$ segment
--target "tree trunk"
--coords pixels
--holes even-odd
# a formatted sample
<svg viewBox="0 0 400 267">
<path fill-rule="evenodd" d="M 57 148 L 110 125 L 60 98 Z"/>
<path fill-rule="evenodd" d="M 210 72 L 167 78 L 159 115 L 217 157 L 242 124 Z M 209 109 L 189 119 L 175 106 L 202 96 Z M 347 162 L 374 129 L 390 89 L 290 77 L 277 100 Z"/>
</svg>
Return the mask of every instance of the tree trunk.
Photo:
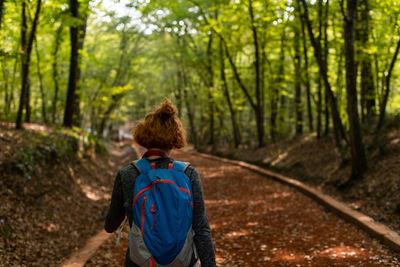
<svg viewBox="0 0 400 267">
<path fill-rule="evenodd" d="M 176 76 L 177 74 L 177 80 L 176 89 L 177 89 L 174 94 L 176 99 L 178 112 L 179 112 L 179 116 L 183 117 L 182 104 L 182 78 L 180 72 L 181 71 L 177 71 Z"/>
<path fill-rule="evenodd" d="M 182 76 L 183 80 L 183 84 L 184 86 L 183 91 L 183 95 L 184 101 L 186 106 L 187 114 L 189 121 L 191 137 L 193 143 L 195 148 L 197 148 L 198 144 L 197 135 L 196 129 L 194 121 L 194 114 L 191 108 L 187 93 L 188 82 L 187 79 L 186 74 L 183 70 L 180 75 Z"/>
<path fill-rule="evenodd" d="M 7 110 L 9 99 L 9 75 L 7 69 L 5 57 L 3 57 L 2 63 L 3 69 L 2 73 L 3 71 L 4 87 L 5 91 L 4 100 L 4 112 L 5 116 L 8 116 L 9 112 L 8 108 Z"/>
<path fill-rule="evenodd" d="M 223 48 L 222 41 L 220 41 L 219 44 L 219 50 L 220 66 L 220 70 L 222 83 L 224 94 L 228 104 L 231 119 L 233 136 L 234 138 L 234 145 L 237 149 L 240 144 L 241 140 L 240 133 L 238 125 L 236 118 L 236 112 L 233 106 L 230 96 L 225 74 L 225 66 L 223 52 Z"/>
<path fill-rule="evenodd" d="M 0 29 L 1 31 L 2 21 L 4 10 L 4 6 L 5 0 L 0 0 Z"/>
<path fill-rule="evenodd" d="M 214 100 L 212 93 L 212 90 L 214 86 L 214 77 L 213 66 L 212 57 L 213 59 L 212 50 L 212 46 L 213 38 L 212 31 L 209 36 L 209 39 L 207 47 L 207 63 L 208 81 L 207 88 L 208 86 L 207 94 L 208 94 L 209 116 L 209 137 L 208 144 L 212 146 L 212 152 L 215 152 L 216 147 L 215 146 L 215 137 L 214 122 L 215 118 L 214 105 L 215 105 Z"/>
<path fill-rule="evenodd" d="M 17 54 L 15 58 L 14 63 L 12 74 L 12 77 L 10 87 L 11 88 L 9 94 L 8 103 L 6 103 L 6 109 L 9 113 L 12 109 L 12 105 L 14 102 L 14 92 L 16 77 L 17 70 L 19 59 Z M 15 104 L 14 105 L 15 107 Z"/>
<path fill-rule="evenodd" d="M 308 52 L 306 38 L 304 21 L 305 20 L 301 19 L 300 12 L 300 8 L 298 7 L 299 11 L 298 9 L 301 25 L 302 35 L 302 39 L 304 58 L 304 64 L 305 82 L 306 88 L 307 106 L 308 122 L 309 126 L 309 130 L 312 132 L 314 129 L 313 122 L 313 118 L 311 102 L 311 90 L 309 74 L 308 65 Z"/>
<path fill-rule="evenodd" d="M 284 91 L 283 84 L 285 73 L 285 42 L 286 36 L 285 29 L 283 29 L 281 37 L 279 64 L 277 72 L 277 77 L 275 83 L 271 91 L 271 99 L 270 108 L 271 112 L 270 117 L 270 136 L 272 141 L 275 142 L 277 139 L 278 132 L 277 128 L 277 124 L 278 114 L 280 114 L 283 118 L 283 112 L 278 112 L 278 103 L 280 99 L 279 96 L 279 91 Z M 284 101 L 284 96 L 282 93 L 282 101 Z M 284 107 L 283 103 L 281 103 L 281 107 Z"/>
<path fill-rule="evenodd" d="M 296 1 L 301 2 L 304 9 L 304 13 L 302 16 L 307 26 L 308 31 L 311 42 L 314 49 L 314 55 L 317 61 L 319 67 L 320 75 L 322 76 L 326 89 L 328 96 L 330 106 L 331 110 L 331 114 L 334 126 L 335 140 L 336 146 L 341 149 L 341 141 L 346 139 L 343 125 L 337 108 L 336 99 L 332 91 L 327 72 L 326 65 L 322 56 L 321 51 L 321 47 L 315 40 L 311 25 L 311 22 L 309 18 L 307 5 L 305 0 L 298 0 Z"/>
<path fill-rule="evenodd" d="M 16 129 L 22 129 L 22 123 L 23 109 L 25 108 L 26 112 L 25 121 L 28 122 L 30 121 L 30 106 L 29 102 L 30 98 L 29 87 L 29 70 L 31 55 L 33 44 L 34 39 L 36 35 L 36 30 L 39 18 L 40 11 L 41 7 L 41 0 L 38 0 L 37 2 L 35 14 L 31 29 L 29 35 L 28 43 L 26 39 L 27 35 L 27 25 L 26 4 L 24 0 L 22 3 L 22 15 L 21 38 L 21 58 L 22 66 L 21 81 L 22 85 L 20 99 L 19 107 L 16 122 Z"/>
<path fill-rule="evenodd" d="M 328 64 L 329 50 L 328 35 L 327 31 L 328 27 L 329 7 L 329 0 L 327 0 L 325 4 L 324 14 L 323 23 L 324 46 L 324 59 L 326 66 L 327 72 L 328 70 Z M 330 117 L 329 110 L 329 104 L 328 93 L 325 86 L 325 125 L 324 136 L 328 136 L 329 132 L 329 115 Z"/>
<path fill-rule="evenodd" d="M 54 42 L 54 49 L 52 54 L 53 56 L 52 71 L 52 75 L 54 86 L 54 94 L 52 110 L 52 123 L 55 123 L 56 119 L 57 110 L 58 94 L 59 90 L 58 75 L 58 56 L 60 45 L 62 39 L 63 23 L 62 25 L 61 23 L 56 32 L 56 34 Z"/>
<path fill-rule="evenodd" d="M 80 104 L 76 105 L 76 103 L 78 100 L 77 87 L 79 72 L 79 28 L 76 24 L 70 27 L 70 41 L 71 45 L 70 62 L 69 76 L 67 93 L 67 97 L 64 115 L 64 120 L 63 125 L 66 127 L 71 127 L 76 125 L 78 113 L 78 110 L 74 110 Z M 70 0 L 69 2 L 71 14 L 74 19 L 79 19 L 79 4 L 78 0 Z"/>
<path fill-rule="evenodd" d="M 352 169 L 351 180 L 361 178 L 367 166 L 367 164 L 362 139 L 362 135 L 359 120 L 357 105 L 357 68 L 354 56 L 354 47 L 355 25 L 357 14 L 357 0 L 347 0 L 347 8 L 344 20 L 344 34 L 345 44 L 344 48 L 345 58 L 346 76 L 347 108 L 350 130 L 350 140 Z"/>
<path fill-rule="evenodd" d="M 397 43 L 396 49 L 386 76 L 386 87 L 383 94 L 383 98 L 380 107 L 379 120 L 377 126 L 376 132 L 379 133 L 384 123 L 385 115 L 386 108 L 390 91 L 390 84 L 392 72 L 395 65 L 400 48 L 400 38 Z"/>
<path fill-rule="evenodd" d="M 360 40 L 362 49 L 361 54 L 361 105 L 362 121 L 369 121 L 375 114 L 375 94 L 374 77 L 372 71 L 372 59 L 370 53 L 368 52 L 369 44 L 369 35 L 370 31 L 369 22 L 369 5 L 368 0 L 361 0 L 359 5 L 360 9 L 360 17 L 361 19 L 359 23 L 358 38 Z"/>
<path fill-rule="evenodd" d="M 262 100 L 263 96 L 261 94 L 261 84 L 260 61 L 260 56 L 258 38 L 258 34 L 255 22 L 253 10 L 252 0 L 249 0 L 249 13 L 251 21 L 251 27 L 253 35 L 254 57 L 255 76 L 256 96 L 256 111 L 255 109 L 256 116 L 258 139 L 258 146 L 260 147 L 264 146 L 264 108 L 262 104 Z"/>
<path fill-rule="evenodd" d="M 44 90 L 43 80 L 40 67 L 40 57 L 38 49 L 37 40 L 35 37 L 35 49 L 37 61 L 37 71 L 39 80 L 40 94 L 41 94 L 42 118 L 45 123 L 47 123 L 46 106 L 46 101 L 45 97 Z"/>
<path fill-rule="evenodd" d="M 300 45 L 300 33 L 297 25 L 295 25 L 294 34 L 294 56 L 295 78 L 295 102 L 296 124 L 296 134 L 302 134 L 303 127 L 302 112 L 301 90 L 301 66 Z"/>
</svg>

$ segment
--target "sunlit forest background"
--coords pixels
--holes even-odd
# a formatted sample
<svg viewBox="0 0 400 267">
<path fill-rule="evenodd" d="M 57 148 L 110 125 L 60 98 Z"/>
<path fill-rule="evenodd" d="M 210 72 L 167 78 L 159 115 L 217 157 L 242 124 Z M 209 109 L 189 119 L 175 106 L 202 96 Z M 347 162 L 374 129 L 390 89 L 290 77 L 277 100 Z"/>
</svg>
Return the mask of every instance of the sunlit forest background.
<svg viewBox="0 0 400 267">
<path fill-rule="evenodd" d="M 196 146 L 201 145 L 236 147 L 259 147 L 301 134 L 315 132 L 318 139 L 329 135 L 334 139 L 338 153 L 352 163 L 352 178 L 361 177 L 367 165 L 366 147 L 379 146 L 385 131 L 398 124 L 400 103 L 399 88 L 399 71 L 396 64 L 400 43 L 400 2 L 392 0 L 331 1 L 327 0 L 202 1 L 198 0 L 121 1 L 43 0 L 22 1 L 0 0 L 0 70 L 0 120 L 16 121 L 16 128 L 22 128 L 22 122 L 40 122 L 45 124 L 81 127 L 98 137 L 112 136 L 121 124 L 142 118 L 147 111 L 165 97 L 171 98 L 178 108 L 188 130 L 190 142 Z"/>
<path fill-rule="evenodd" d="M 254 164 L 297 180 L 340 201 L 370 217 L 361 216 L 363 220 L 383 223 L 400 234 L 400 64 L 400 0 L 0 0 L 0 202 L 0 263 L 9 266 L 58 266 L 103 228 L 116 172 L 143 153 L 133 141 L 130 132 L 137 120 L 142 118 L 166 97 L 176 105 L 187 132 L 189 147 L 172 152 L 172 157 L 193 163 L 200 171 L 219 266 L 308 266 L 354 265 L 359 266 L 399 265 L 398 255 L 382 246 L 355 227 L 342 221 L 293 189 L 242 168 L 198 151 Z M 127 242 L 117 251 L 111 237 L 87 266 L 122 266 Z M 387 241 L 391 234 L 383 234 Z"/>
</svg>

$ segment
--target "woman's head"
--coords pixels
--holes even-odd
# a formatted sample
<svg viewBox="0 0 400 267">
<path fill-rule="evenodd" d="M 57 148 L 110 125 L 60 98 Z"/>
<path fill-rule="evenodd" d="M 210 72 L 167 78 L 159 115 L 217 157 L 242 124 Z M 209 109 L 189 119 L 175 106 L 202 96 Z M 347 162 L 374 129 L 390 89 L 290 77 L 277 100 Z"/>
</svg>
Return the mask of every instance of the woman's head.
<svg viewBox="0 0 400 267">
<path fill-rule="evenodd" d="M 153 148 L 168 150 L 176 148 L 178 149 L 184 147 L 186 144 L 186 134 L 181 122 L 177 115 L 178 112 L 176 108 L 169 99 L 165 98 L 164 101 L 151 112 L 146 115 L 144 119 L 140 120 L 135 127 L 133 133 L 134 140 L 140 145 L 148 149 Z"/>
</svg>

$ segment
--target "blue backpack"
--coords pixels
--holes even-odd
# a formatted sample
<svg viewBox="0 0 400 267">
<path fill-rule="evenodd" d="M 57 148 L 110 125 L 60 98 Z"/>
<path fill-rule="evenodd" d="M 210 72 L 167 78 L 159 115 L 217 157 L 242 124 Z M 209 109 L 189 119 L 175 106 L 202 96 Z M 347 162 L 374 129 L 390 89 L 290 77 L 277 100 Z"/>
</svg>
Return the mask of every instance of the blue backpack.
<svg viewBox="0 0 400 267">
<path fill-rule="evenodd" d="M 133 198 L 133 222 L 129 234 L 129 242 L 130 256 L 131 260 L 140 266 L 181 266 L 185 267 L 189 265 L 193 254 L 197 255 L 193 240 L 194 233 L 192 229 L 193 205 L 193 199 L 190 181 L 184 172 L 189 164 L 177 161 L 170 163 L 168 169 L 156 169 L 155 163 L 150 163 L 146 158 L 132 162 L 140 172 L 135 182 Z"/>
</svg>

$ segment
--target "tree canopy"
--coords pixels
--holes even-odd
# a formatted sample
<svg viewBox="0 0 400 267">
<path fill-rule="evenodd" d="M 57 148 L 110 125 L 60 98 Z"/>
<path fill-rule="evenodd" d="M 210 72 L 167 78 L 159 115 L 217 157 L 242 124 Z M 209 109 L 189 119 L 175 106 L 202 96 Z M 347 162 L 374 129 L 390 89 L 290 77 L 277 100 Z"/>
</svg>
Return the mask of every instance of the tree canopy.
<svg viewBox="0 0 400 267">
<path fill-rule="evenodd" d="M 190 141 L 196 146 L 261 146 L 300 134 L 316 132 L 317 138 L 332 136 L 343 160 L 351 159 L 353 179 L 361 177 L 367 165 L 368 152 L 364 151 L 374 143 L 367 136 L 379 137 L 388 129 L 399 122 L 399 69 L 396 63 L 400 46 L 400 2 L 388 0 L 247 0 L 241 1 L 219 0 L 123 0 L 119 1 L 61 0 L 0 0 L 0 119 L 15 121 L 17 128 L 22 128 L 22 122 L 38 121 L 48 124 L 82 127 L 103 138 L 126 121 L 140 119 L 154 105 L 167 96 L 176 104 L 188 130 Z"/>
</svg>

